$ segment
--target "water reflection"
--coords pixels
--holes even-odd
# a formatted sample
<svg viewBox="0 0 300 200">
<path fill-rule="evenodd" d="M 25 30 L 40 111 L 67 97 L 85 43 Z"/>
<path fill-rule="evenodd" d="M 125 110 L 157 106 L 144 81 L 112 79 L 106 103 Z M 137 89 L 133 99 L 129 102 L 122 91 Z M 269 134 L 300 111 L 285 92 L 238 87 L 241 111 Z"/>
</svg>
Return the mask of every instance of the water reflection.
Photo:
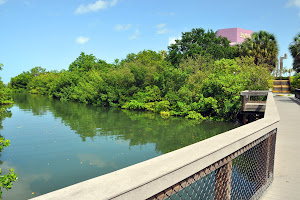
<svg viewBox="0 0 300 200">
<path fill-rule="evenodd" d="M 159 115 L 148 112 L 122 110 L 118 108 L 103 108 L 71 102 L 61 102 L 56 100 L 50 99 L 45 96 L 19 94 L 15 94 L 14 101 L 21 109 L 26 111 L 30 110 L 35 115 L 45 115 L 49 110 L 55 118 L 61 119 L 61 122 L 68 126 L 78 134 L 79 134 L 83 142 L 88 138 L 94 139 L 95 137 L 102 136 L 110 137 L 116 140 L 124 140 L 129 141 L 129 146 L 142 145 L 150 143 L 156 144 L 156 150 L 162 153 L 166 153 L 213 136 L 238 126 L 231 123 L 221 122 L 208 122 L 189 120 L 184 118 L 172 117 L 168 119 L 162 119 Z"/>
<path fill-rule="evenodd" d="M 14 184 L 13 189 L 3 194 L 3 199 L 27 199 L 46 193 L 129 166 L 191 144 L 231 129 L 237 126 L 232 123 L 196 121 L 172 117 L 168 119 L 162 119 L 159 115 L 147 112 L 142 112 L 123 110 L 116 108 L 103 108 L 71 102 L 62 102 L 42 96 L 22 94 L 14 94 L 15 105 L 11 109 L 12 116 L 2 121 L 3 129 L 0 133 L 11 141 L 11 146 L 5 149 L 2 153 L 0 160 L 3 160 L 2 168 L 13 167 L 19 178 L 18 182 Z"/>
</svg>

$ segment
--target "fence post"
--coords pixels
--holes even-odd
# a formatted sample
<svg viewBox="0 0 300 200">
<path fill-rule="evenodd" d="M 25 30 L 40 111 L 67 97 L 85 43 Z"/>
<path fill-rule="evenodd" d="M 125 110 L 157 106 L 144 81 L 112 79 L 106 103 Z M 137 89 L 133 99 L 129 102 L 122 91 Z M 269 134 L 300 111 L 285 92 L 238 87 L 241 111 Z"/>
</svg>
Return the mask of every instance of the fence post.
<svg viewBox="0 0 300 200">
<path fill-rule="evenodd" d="M 218 169 L 216 169 L 215 176 L 215 192 L 214 199 L 217 200 L 228 200 L 230 199 L 231 187 L 232 166 L 232 161 L 231 161 L 226 164 Z"/>
<path fill-rule="evenodd" d="M 269 182 L 271 178 L 273 180 L 274 161 L 275 157 L 275 153 L 276 139 L 277 130 L 276 128 L 270 136 L 269 139 L 270 144 L 269 142 L 269 156 L 268 167 L 267 165 L 268 169 L 268 180 Z"/>
<path fill-rule="evenodd" d="M 264 143 L 265 143 L 265 148 L 266 154 L 265 159 L 266 157 L 265 170 L 264 183 L 267 183 L 269 178 L 270 158 L 271 158 L 270 156 L 271 150 L 270 152 L 271 148 L 271 134 L 266 140 Z"/>
<path fill-rule="evenodd" d="M 244 95 L 242 95 L 242 111 L 244 111 L 246 102 L 246 96 Z"/>
</svg>

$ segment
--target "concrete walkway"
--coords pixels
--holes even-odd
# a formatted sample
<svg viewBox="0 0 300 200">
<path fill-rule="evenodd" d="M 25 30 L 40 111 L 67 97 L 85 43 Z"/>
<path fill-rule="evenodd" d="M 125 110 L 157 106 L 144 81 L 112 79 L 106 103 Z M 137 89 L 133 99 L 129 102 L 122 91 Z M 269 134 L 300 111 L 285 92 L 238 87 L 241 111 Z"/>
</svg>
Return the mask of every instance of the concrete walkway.
<svg viewBox="0 0 300 200">
<path fill-rule="evenodd" d="M 261 199 L 266 200 L 272 199 L 273 200 L 300 200 L 300 100 L 295 99 L 294 95 L 290 96 L 285 95 L 281 96 L 274 94 L 274 96 L 280 117 L 280 126 L 277 135 L 275 161 L 274 171 L 275 175 L 274 180 Z"/>
</svg>

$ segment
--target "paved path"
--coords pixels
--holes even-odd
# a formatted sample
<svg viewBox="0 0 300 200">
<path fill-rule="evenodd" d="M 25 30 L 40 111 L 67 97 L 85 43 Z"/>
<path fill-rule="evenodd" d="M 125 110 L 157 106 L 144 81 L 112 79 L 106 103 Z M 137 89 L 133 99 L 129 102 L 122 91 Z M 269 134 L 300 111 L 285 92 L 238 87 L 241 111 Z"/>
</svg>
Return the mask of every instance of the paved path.
<svg viewBox="0 0 300 200">
<path fill-rule="evenodd" d="M 263 200 L 290 200 L 288 199 L 296 200 L 300 200 L 300 101 L 295 99 L 294 97 L 286 96 L 274 96 L 280 117 L 280 124 L 277 136 L 276 147 L 275 160 L 274 173 L 275 177 L 273 182 L 269 188 L 262 197 Z"/>
</svg>

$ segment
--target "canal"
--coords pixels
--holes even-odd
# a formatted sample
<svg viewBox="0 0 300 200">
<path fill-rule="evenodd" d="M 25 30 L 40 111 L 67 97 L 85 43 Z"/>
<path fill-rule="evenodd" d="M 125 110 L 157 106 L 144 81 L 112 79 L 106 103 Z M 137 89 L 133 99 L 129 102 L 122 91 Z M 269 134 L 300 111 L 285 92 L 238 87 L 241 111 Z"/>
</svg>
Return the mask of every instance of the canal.
<svg viewBox="0 0 300 200">
<path fill-rule="evenodd" d="M 0 157 L 2 173 L 7 173 L 10 168 L 14 168 L 19 178 L 17 182 L 13 184 L 13 188 L 7 192 L 3 190 L 3 199 L 26 199 L 41 195 L 64 187 L 120 169 L 172 151 L 208 138 L 237 127 L 239 124 L 223 122 L 199 121 L 190 120 L 180 117 L 171 117 L 164 120 L 160 115 L 148 112 L 123 110 L 118 108 L 103 108 L 71 102 L 62 102 L 42 96 L 19 93 L 13 96 L 15 103 L 11 109 L 11 116 L 1 120 L 2 126 L 0 134 L 10 141 L 11 145 L 3 150 Z"/>
</svg>

